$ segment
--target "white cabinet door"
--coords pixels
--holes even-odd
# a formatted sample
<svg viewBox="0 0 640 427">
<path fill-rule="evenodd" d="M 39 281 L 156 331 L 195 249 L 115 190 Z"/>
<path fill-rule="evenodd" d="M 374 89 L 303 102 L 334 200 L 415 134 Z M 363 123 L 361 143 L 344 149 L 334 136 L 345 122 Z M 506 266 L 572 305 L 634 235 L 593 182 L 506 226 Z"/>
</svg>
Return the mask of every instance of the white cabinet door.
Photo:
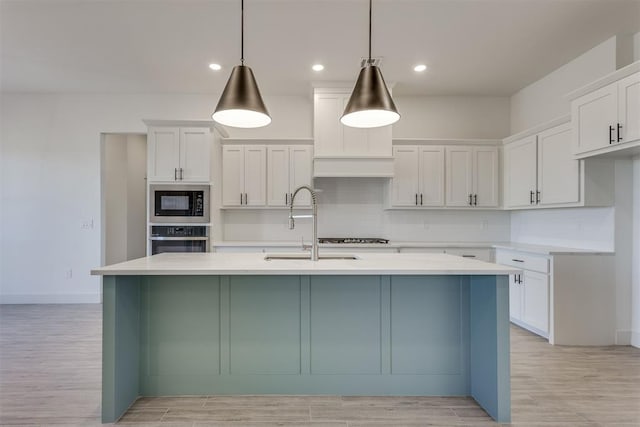
<svg viewBox="0 0 640 427">
<path fill-rule="evenodd" d="M 316 156 L 321 156 L 336 155 L 343 152 L 343 126 L 339 120 L 344 110 L 344 94 L 316 94 L 314 97 L 314 136 L 315 152 Z"/>
<path fill-rule="evenodd" d="M 523 276 L 522 293 L 523 291 L 522 321 L 527 324 L 547 334 L 549 326 L 549 280 L 546 274 L 525 270 Z"/>
<path fill-rule="evenodd" d="M 414 146 L 397 146 L 393 148 L 394 164 L 394 176 L 391 182 L 391 202 L 392 206 L 417 206 L 417 197 L 419 190 L 419 148 Z"/>
<path fill-rule="evenodd" d="M 222 202 L 223 206 L 240 206 L 244 204 L 245 171 L 244 158 L 244 147 L 236 145 L 224 145 L 222 152 Z"/>
<path fill-rule="evenodd" d="M 582 153 L 609 146 L 615 142 L 617 118 L 617 97 L 618 99 L 617 89 L 618 85 L 614 83 L 579 98 L 573 101 L 571 107 L 572 124 L 573 130 L 573 148 L 574 154 Z"/>
<path fill-rule="evenodd" d="M 210 131 L 206 128 L 180 128 L 180 180 L 187 182 L 210 182 L 210 143 L 209 139 Z"/>
<path fill-rule="evenodd" d="M 474 206 L 489 207 L 496 207 L 499 203 L 499 156 L 497 147 L 478 147 L 473 149 L 473 177 L 474 187 L 473 191 L 474 197 Z"/>
<path fill-rule="evenodd" d="M 567 123 L 544 131 L 538 135 L 538 172 L 537 186 L 539 193 L 540 205 L 571 203 L 576 203 L 580 201 L 580 161 L 573 158 L 571 139 L 571 124 Z"/>
<path fill-rule="evenodd" d="M 618 132 L 616 128 L 616 142 L 619 138 L 621 142 L 629 142 L 635 140 L 640 139 L 640 72 L 622 79 L 618 83 L 618 122 L 621 126 Z"/>
<path fill-rule="evenodd" d="M 511 320 L 522 321 L 522 284 L 519 283 L 517 279 L 519 275 L 509 275 L 509 311 Z"/>
<path fill-rule="evenodd" d="M 312 182 L 312 147 L 308 146 L 290 146 L 289 151 L 289 192 L 292 193 L 299 187 L 304 185 L 311 186 Z M 311 198 L 309 192 L 303 191 L 296 194 L 296 206 L 311 206 Z"/>
<path fill-rule="evenodd" d="M 247 206 L 266 206 L 266 147 L 257 145 L 246 145 L 244 148 L 244 189 L 245 197 L 244 204 Z"/>
<path fill-rule="evenodd" d="M 466 206 L 468 207 L 472 205 L 473 181 L 472 169 L 473 165 L 472 158 L 472 148 L 451 146 L 446 148 L 446 206 Z"/>
<path fill-rule="evenodd" d="M 269 206 L 286 206 L 290 195 L 290 183 L 289 150 L 289 146 L 268 146 L 267 151 L 267 202 Z"/>
<path fill-rule="evenodd" d="M 505 206 L 510 207 L 527 207 L 532 206 L 532 197 L 531 192 L 534 192 L 534 199 L 537 182 L 537 147 L 536 136 L 534 135 L 512 143 L 505 146 Z"/>
<path fill-rule="evenodd" d="M 180 135 L 179 128 L 173 127 L 150 127 L 148 131 L 148 182 L 172 182 L 178 180 L 178 174 L 180 150 Z"/>
<path fill-rule="evenodd" d="M 419 149 L 419 196 L 417 201 L 419 206 L 444 206 L 445 202 L 444 193 L 444 147 L 440 146 L 426 146 Z"/>
</svg>

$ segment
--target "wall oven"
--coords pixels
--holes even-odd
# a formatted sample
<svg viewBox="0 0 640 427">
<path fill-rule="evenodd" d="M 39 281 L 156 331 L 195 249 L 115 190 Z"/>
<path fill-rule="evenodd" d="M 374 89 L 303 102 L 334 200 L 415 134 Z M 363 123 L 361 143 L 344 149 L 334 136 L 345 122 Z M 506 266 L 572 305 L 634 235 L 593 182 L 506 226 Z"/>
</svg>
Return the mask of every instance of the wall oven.
<svg viewBox="0 0 640 427">
<path fill-rule="evenodd" d="M 210 200 L 209 198 L 210 190 L 208 185 L 150 185 L 150 190 L 149 219 L 151 223 L 207 223 L 210 221 L 209 212 Z"/>
<path fill-rule="evenodd" d="M 208 252 L 209 240 L 207 233 L 208 226 L 151 226 L 151 235 L 150 239 L 151 247 L 151 255 L 168 252 L 178 252 L 182 253 L 195 252 Z"/>
</svg>

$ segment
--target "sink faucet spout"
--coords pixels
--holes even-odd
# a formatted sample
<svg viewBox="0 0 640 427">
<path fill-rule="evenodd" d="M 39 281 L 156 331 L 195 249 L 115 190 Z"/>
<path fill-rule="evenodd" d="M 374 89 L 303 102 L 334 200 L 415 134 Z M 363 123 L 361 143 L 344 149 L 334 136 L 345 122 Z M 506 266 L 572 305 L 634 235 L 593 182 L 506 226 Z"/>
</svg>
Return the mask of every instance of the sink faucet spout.
<svg viewBox="0 0 640 427">
<path fill-rule="evenodd" d="M 313 238 L 311 248 L 311 261 L 318 261 L 318 249 L 317 226 L 317 199 L 315 190 L 309 186 L 304 185 L 297 188 L 290 199 L 288 225 L 290 230 L 295 228 L 295 218 L 303 218 L 312 217 L 312 232 Z M 312 215 L 293 215 L 294 200 L 299 191 L 306 190 L 311 194 L 312 208 Z"/>
</svg>

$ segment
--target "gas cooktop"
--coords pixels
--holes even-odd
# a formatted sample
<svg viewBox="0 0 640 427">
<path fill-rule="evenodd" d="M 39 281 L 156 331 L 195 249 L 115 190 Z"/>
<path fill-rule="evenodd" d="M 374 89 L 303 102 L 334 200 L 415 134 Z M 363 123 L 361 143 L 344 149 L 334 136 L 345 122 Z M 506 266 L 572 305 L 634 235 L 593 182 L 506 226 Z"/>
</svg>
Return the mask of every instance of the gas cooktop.
<svg viewBox="0 0 640 427">
<path fill-rule="evenodd" d="M 383 244 L 388 244 L 390 240 L 379 238 L 371 238 L 349 237 L 344 238 L 319 238 L 318 242 L 322 244 Z"/>
</svg>

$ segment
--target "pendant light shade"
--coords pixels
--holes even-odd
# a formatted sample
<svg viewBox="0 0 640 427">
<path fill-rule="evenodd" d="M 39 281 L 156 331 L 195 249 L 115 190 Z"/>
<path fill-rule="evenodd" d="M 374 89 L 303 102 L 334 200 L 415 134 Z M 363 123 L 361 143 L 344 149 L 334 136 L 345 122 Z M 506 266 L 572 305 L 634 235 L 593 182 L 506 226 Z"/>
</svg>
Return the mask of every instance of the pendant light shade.
<svg viewBox="0 0 640 427">
<path fill-rule="evenodd" d="M 340 120 L 346 126 L 361 128 L 369 128 L 385 126 L 392 124 L 399 120 L 400 116 L 378 66 L 374 65 L 371 56 L 372 14 L 372 0 L 369 0 L 369 59 L 361 70 L 343 114 Z"/>
<path fill-rule="evenodd" d="M 253 73 L 249 66 L 239 65 L 234 67 L 215 110 L 212 116 L 213 120 L 221 124 L 234 127 L 247 128 L 261 127 L 270 124 L 271 119 L 262 98 Z"/>
<path fill-rule="evenodd" d="M 368 128 L 384 126 L 392 124 L 399 120 L 400 116 L 388 90 L 381 72 L 378 66 L 372 65 L 368 65 L 361 69 L 361 70 L 354 88 L 341 118 L 341 122 L 347 126 L 361 128 Z"/>
<path fill-rule="evenodd" d="M 213 114 L 212 119 L 223 125 L 242 128 L 253 128 L 265 126 L 271 123 L 271 119 L 263 100 L 253 73 L 250 67 L 244 65 L 244 0 L 241 0 L 241 64 L 234 67 Z"/>
</svg>

